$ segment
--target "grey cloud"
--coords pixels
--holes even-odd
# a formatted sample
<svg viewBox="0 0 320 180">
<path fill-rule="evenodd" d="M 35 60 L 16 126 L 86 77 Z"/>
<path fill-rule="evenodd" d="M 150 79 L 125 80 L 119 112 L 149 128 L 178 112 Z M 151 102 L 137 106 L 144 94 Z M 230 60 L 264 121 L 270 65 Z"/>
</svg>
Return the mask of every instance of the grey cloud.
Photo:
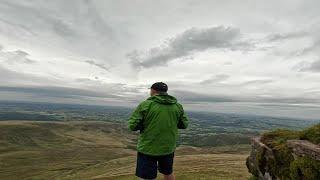
<svg viewBox="0 0 320 180">
<path fill-rule="evenodd" d="M 17 62 L 18 63 L 22 63 L 31 64 L 37 62 L 27 57 L 30 55 L 26 52 L 21 50 L 11 51 L 4 51 L 0 49 L 0 57 L 4 58 L 7 63 L 13 63 Z"/>
<path fill-rule="evenodd" d="M 310 66 L 309 70 L 313 71 L 314 72 L 320 72 L 320 60 L 313 62 Z"/>
<path fill-rule="evenodd" d="M 315 54 L 319 56 L 320 44 L 320 38 L 319 33 L 320 27 L 316 26 L 309 26 L 311 27 L 307 28 L 311 30 L 300 31 L 283 34 L 276 34 L 269 36 L 269 40 L 272 42 L 273 41 L 277 41 L 293 39 L 302 38 L 309 38 L 312 42 L 312 44 L 293 52 L 289 54 L 289 57 L 295 57 L 302 56 L 310 54 Z"/>
<path fill-rule="evenodd" d="M 0 67 L 0 83 L 3 84 L 12 83 L 12 81 L 18 81 L 14 83 L 19 83 L 19 79 L 22 79 L 23 78 L 23 74 L 18 73 L 13 71 L 11 71 L 1 66 Z"/>
<path fill-rule="evenodd" d="M 5 56 L 7 57 L 7 62 L 11 63 L 13 62 L 17 62 L 29 64 L 35 63 L 36 61 L 29 58 L 28 59 L 29 54 L 23 51 L 19 50 L 15 51 L 7 52 L 5 52 Z"/>
<path fill-rule="evenodd" d="M 320 101 L 319 99 L 310 98 L 298 97 L 287 98 L 277 97 L 271 97 L 269 98 L 258 98 L 253 101 L 254 102 L 259 102 L 272 103 L 276 103 L 293 104 L 306 104 L 311 103 L 309 104 L 315 103 L 319 103 Z"/>
<path fill-rule="evenodd" d="M 29 64 L 36 62 L 36 61 L 29 58 L 26 56 L 28 56 L 30 55 L 26 52 L 21 50 L 18 50 L 13 52 L 12 51 L 13 57 L 9 59 L 13 61 L 18 61 L 23 62 Z"/>
<path fill-rule="evenodd" d="M 4 25 L 2 26 L 7 26 L 11 27 L 16 30 L 18 30 L 18 29 L 27 34 L 28 35 L 35 35 L 37 34 L 33 33 L 31 29 L 21 24 L 15 23 L 11 21 L 10 21 L 0 18 L 0 23 Z M 2 30 L 3 32 L 3 29 L 0 29 L 0 31 Z"/>
<path fill-rule="evenodd" d="M 103 64 L 98 63 L 92 60 L 85 60 L 87 61 L 83 61 L 89 64 L 93 65 L 102 69 L 109 72 L 109 68 L 107 67 Z"/>
<path fill-rule="evenodd" d="M 253 80 L 247 81 L 241 84 L 244 85 L 255 85 L 266 84 L 274 82 L 274 80 L 270 79 L 260 79 L 256 80 Z"/>
<path fill-rule="evenodd" d="M 313 102 L 311 98 L 318 99 L 318 94 L 303 94 L 304 89 L 312 87 L 319 90 L 317 74 L 302 73 L 296 78 L 296 73 L 286 69 L 308 58 L 320 57 L 319 24 L 319 12 L 316 1 L 300 2 L 284 1 L 280 3 L 268 2 L 243 3 L 236 1 L 217 2 L 210 0 L 202 2 L 194 1 L 190 4 L 184 0 L 153 2 L 147 0 L 131 2 L 120 1 L 60 0 L 49 1 L 33 0 L 26 1 L 16 0 L 0 0 L 0 40 L 6 48 L 1 50 L 0 66 L 0 85 L 31 88 L 40 87 L 41 91 L 6 89 L 18 93 L 25 91 L 37 97 L 54 96 L 61 99 L 79 99 L 83 97 L 94 98 L 100 100 L 113 95 L 119 96 L 126 103 L 127 98 L 140 100 L 147 91 L 144 87 L 138 88 L 137 84 L 144 82 L 148 83 L 157 79 L 180 81 L 186 84 L 173 84 L 170 88 L 190 91 L 192 92 L 176 92 L 177 97 L 189 102 L 224 102 L 281 102 L 285 103 L 304 102 Z M 168 67 L 163 71 L 169 73 L 147 75 L 151 71 L 136 72 L 140 68 L 147 68 L 166 65 L 173 61 L 179 62 L 196 57 L 200 53 L 201 61 L 191 60 L 175 70 Z M 310 63 L 306 62 L 301 71 L 320 72 L 320 62 L 316 61 Z M 58 86 L 66 86 L 82 88 L 91 92 L 61 89 L 57 90 L 46 86 L 53 85 Z M 43 61 L 36 59 L 38 63 L 27 65 L 33 57 L 44 57 Z M 8 46 L 22 50 L 5 54 Z M 160 40 L 164 42 L 152 46 L 142 47 L 146 44 L 151 44 Z M 212 24 L 228 25 L 233 24 L 239 28 L 218 26 Z M 106 82 L 117 82 L 128 83 L 125 85 L 107 84 Z M 74 59 L 79 59 L 79 68 L 70 68 L 65 65 L 78 67 Z M 112 76 L 105 76 L 108 69 L 112 70 Z M 211 59 L 220 59 L 216 65 Z M 171 72 L 178 72 L 177 76 L 173 77 Z M 293 51 L 299 51 L 291 56 L 287 57 Z M 137 69 L 132 69 L 129 62 L 133 64 Z M 253 81 L 244 81 L 243 78 L 249 78 Z M 218 75 L 210 77 L 215 71 Z M 123 57 L 129 51 L 128 58 Z M 92 73 L 92 68 L 99 72 Z M 20 97 L 10 96 L 15 100 Z M 241 53 L 250 50 L 249 54 Z M 281 61 L 284 57 L 289 61 Z M 225 73 L 230 75 L 230 81 Z M 53 68 L 46 71 L 48 66 Z M 304 56 L 298 57 L 299 53 Z"/>
<path fill-rule="evenodd" d="M 114 104 L 112 103 L 120 104 L 124 104 L 128 105 L 129 101 L 124 97 L 118 96 L 111 93 L 105 92 L 97 92 L 89 90 L 84 89 L 63 87 L 59 87 L 41 86 L 43 87 L 36 86 L 32 87 L 32 86 L 27 87 L 15 86 L 0 86 L 0 99 L 2 100 L 17 101 L 42 102 L 72 103 L 79 104 L 89 104 L 98 105 L 96 104 L 106 105 L 107 102 L 109 106 Z"/>
<path fill-rule="evenodd" d="M 94 81 L 95 82 L 99 80 L 95 78 L 95 80 L 93 80 L 89 78 L 77 78 L 76 81 L 81 82 L 90 82 Z"/>
<path fill-rule="evenodd" d="M 93 97 L 104 98 L 108 97 L 111 98 L 118 98 L 118 96 L 112 95 L 105 93 L 100 93 L 98 92 L 81 89 L 74 88 L 60 87 L 52 87 L 46 86 L 48 87 L 25 87 L 5 86 L 0 86 L 0 91 L 10 92 L 25 93 L 33 94 L 39 96 L 53 97 L 72 98 L 70 97 L 76 98 L 79 96 Z"/>
<path fill-rule="evenodd" d="M 187 102 L 191 102 L 195 103 L 200 102 L 235 102 L 236 100 L 230 97 L 226 96 L 220 96 L 201 94 L 197 93 L 188 91 L 174 90 L 173 89 L 170 93 L 173 95 L 174 95 L 180 100 Z"/>
<path fill-rule="evenodd" d="M 305 66 L 301 68 L 300 69 L 299 71 L 303 72 L 307 71 L 320 73 L 318 72 L 320 72 L 320 59 L 318 60 L 317 60 L 308 65 Z"/>
<path fill-rule="evenodd" d="M 315 39 L 312 45 L 306 48 L 305 48 L 296 54 L 299 55 L 300 55 L 300 56 L 305 54 L 312 53 L 314 52 L 319 53 L 320 47 L 320 36 L 317 40 L 316 38 L 315 36 Z"/>
<path fill-rule="evenodd" d="M 310 33 L 303 31 L 296 31 L 298 32 L 282 33 L 278 33 L 270 35 L 267 38 L 267 40 L 272 42 L 275 41 L 287 40 L 289 39 L 300 38 L 305 37 L 310 35 Z"/>
<path fill-rule="evenodd" d="M 314 104 L 292 104 L 276 103 L 266 103 L 264 104 L 258 104 L 258 106 L 269 107 L 277 107 L 281 108 L 286 107 L 290 108 L 292 107 L 307 108 L 317 108 L 317 109 L 320 107 Z"/>
<path fill-rule="evenodd" d="M 82 36 L 88 36 L 90 37 L 95 36 L 99 38 L 99 40 L 107 41 L 114 40 L 115 33 L 113 29 L 110 25 L 106 23 L 105 19 L 100 15 L 100 11 L 97 9 L 96 4 L 92 1 L 84 0 L 68 3 L 67 2 L 67 7 L 65 3 L 58 3 L 60 7 L 65 6 L 64 8 L 72 11 L 71 15 L 72 19 L 69 23 L 62 19 L 57 18 L 54 16 L 45 16 L 51 23 L 55 32 L 63 37 L 72 37 L 81 33 Z M 79 27 L 75 26 L 76 23 L 80 23 L 80 25 L 91 28 L 93 30 L 90 32 L 80 32 L 84 29 L 79 29 Z M 70 10 L 74 8 L 76 10 Z"/>
<path fill-rule="evenodd" d="M 24 97 L 23 99 L 26 101 L 49 101 L 53 102 L 57 101 L 66 102 L 71 102 L 101 104 L 105 102 L 122 104 L 127 105 L 130 103 L 137 103 L 142 100 L 147 98 L 139 92 L 136 88 L 132 88 L 128 87 L 124 84 L 114 83 L 110 83 L 108 84 L 104 84 L 104 86 L 96 86 L 92 88 L 76 88 L 57 86 L 0 86 L 0 99 L 6 99 L 11 100 L 7 97 Z"/>
<path fill-rule="evenodd" d="M 172 90 L 171 93 L 173 95 L 183 102 L 188 103 L 224 103 L 234 102 L 243 103 L 280 103 L 289 105 L 292 104 L 306 104 L 319 103 L 320 101 L 320 100 L 312 98 L 298 97 L 265 97 L 253 96 L 235 97 L 223 95 L 212 95 L 196 93 L 196 92 L 177 90 Z"/>
<path fill-rule="evenodd" d="M 52 28 L 54 31 L 55 32 L 59 35 L 66 38 L 74 37 L 78 34 L 77 31 L 76 31 L 66 23 L 58 19 L 51 19 L 51 22 Z"/>
<path fill-rule="evenodd" d="M 162 66 L 175 59 L 184 57 L 189 56 L 196 52 L 200 52 L 209 49 L 243 50 L 248 48 L 251 46 L 249 44 L 241 41 L 240 38 L 241 37 L 240 30 L 236 28 L 230 27 L 216 26 L 218 27 L 204 28 L 206 29 L 192 28 L 187 30 L 182 33 L 177 35 L 174 37 L 169 39 L 161 46 L 152 48 L 145 52 L 133 51 L 126 56 L 131 59 L 132 64 L 137 67 L 144 67 L 146 68 L 154 66 Z"/>
<path fill-rule="evenodd" d="M 75 81 L 85 84 L 87 88 L 92 89 L 94 89 L 94 91 L 103 91 L 102 95 L 103 94 L 105 93 L 115 95 L 123 98 L 132 99 L 135 101 L 141 97 L 141 91 L 148 89 L 146 87 L 136 86 L 128 86 L 127 84 L 123 83 L 107 83 L 102 80 L 98 79 L 95 77 L 93 78 L 79 78 Z"/>
<path fill-rule="evenodd" d="M 8 86 L 15 85 L 13 86 L 24 84 L 40 85 L 47 84 L 56 84 L 61 83 L 61 81 L 57 79 L 47 78 L 26 73 L 14 71 L 6 68 L 0 65 L 0 84 L 3 86 Z"/>
<path fill-rule="evenodd" d="M 68 50 L 73 53 L 87 57 L 91 57 L 95 59 L 104 59 L 110 56 L 113 51 L 109 52 L 105 49 L 112 49 L 116 52 L 115 44 L 117 44 L 119 35 L 110 24 L 107 18 L 101 15 L 103 13 L 97 7 L 97 3 L 93 1 L 81 0 L 75 0 L 65 1 L 59 0 L 47 2 L 39 1 L 25 1 L 23 2 L 15 0 L 3 0 L 0 4 L 0 32 L 5 36 L 9 36 L 22 41 L 27 40 L 37 45 L 48 46 L 48 47 L 52 53 L 60 53 L 56 47 L 60 47 Z"/>
<path fill-rule="evenodd" d="M 202 81 L 198 84 L 204 85 L 209 84 L 212 88 L 215 84 L 216 86 L 214 87 L 223 87 L 236 88 L 253 85 L 260 85 L 269 84 L 275 82 L 275 80 L 271 79 L 259 79 L 246 81 L 238 83 L 230 84 L 218 84 L 230 78 L 230 76 L 225 74 L 220 74 L 215 76 L 214 76 L 211 78 Z"/>
<path fill-rule="evenodd" d="M 37 6 L 33 6 L 32 2 L 31 4 L 25 3 L 18 3 L 13 1 L 11 2 L 2 2 L 2 7 L 3 5 L 7 6 L 6 10 L 12 9 L 10 10 L 17 12 L 26 19 L 33 19 L 32 23 L 28 24 L 23 23 L 25 22 L 20 22 L 19 19 L 14 19 L 9 16 L 5 16 L 9 19 L 8 20 L 4 19 L 1 19 L 1 21 L 9 25 L 14 28 L 14 27 L 18 30 L 22 29 L 24 33 L 25 32 L 31 33 L 33 35 L 37 35 L 39 30 L 34 27 L 40 26 L 39 27 L 41 26 L 41 29 L 48 28 L 52 28 L 53 31 L 57 34 L 64 37 L 65 38 L 67 38 L 71 36 L 76 36 L 74 35 L 78 33 L 73 29 L 60 19 L 50 13 L 45 13 L 44 15 L 44 11 L 48 10 L 48 7 L 40 8 L 41 4 L 37 4 Z"/>
<path fill-rule="evenodd" d="M 225 74 L 219 74 L 217 75 L 216 75 L 208 79 L 201 81 L 200 84 L 205 84 L 203 85 L 208 84 L 215 83 L 223 81 L 229 79 L 230 76 Z"/>
<path fill-rule="evenodd" d="M 85 2 L 88 8 L 86 13 L 91 17 L 89 21 L 90 21 L 90 23 L 97 32 L 103 36 L 100 38 L 104 38 L 104 36 L 106 36 L 112 39 L 114 39 L 115 32 L 114 31 L 110 25 L 106 23 L 105 19 L 100 15 L 98 9 L 97 11 L 96 5 L 92 2 L 94 1 L 87 0 L 83 1 Z"/>
</svg>

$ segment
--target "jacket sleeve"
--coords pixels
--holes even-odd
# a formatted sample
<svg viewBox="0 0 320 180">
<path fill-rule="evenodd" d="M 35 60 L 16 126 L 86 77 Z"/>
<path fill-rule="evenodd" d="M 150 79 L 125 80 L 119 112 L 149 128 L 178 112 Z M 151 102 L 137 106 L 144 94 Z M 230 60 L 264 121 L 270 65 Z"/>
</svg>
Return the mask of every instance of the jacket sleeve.
<svg viewBox="0 0 320 180">
<path fill-rule="evenodd" d="M 143 103 L 141 103 L 134 111 L 128 121 L 128 128 L 132 131 L 143 130 L 143 122 L 144 114 L 142 110 L 143 110 Z"/>
<path fill-rule="evenodd" d="M 179 104 L 180 112 L 181 112 L 180 117 L 178 121 L 178 129 L 186 129 L 188 127 L 189 121 L 189 120 L 186 114 L 185 113 L 183 108 L 182 105 Z"/>
</svg>

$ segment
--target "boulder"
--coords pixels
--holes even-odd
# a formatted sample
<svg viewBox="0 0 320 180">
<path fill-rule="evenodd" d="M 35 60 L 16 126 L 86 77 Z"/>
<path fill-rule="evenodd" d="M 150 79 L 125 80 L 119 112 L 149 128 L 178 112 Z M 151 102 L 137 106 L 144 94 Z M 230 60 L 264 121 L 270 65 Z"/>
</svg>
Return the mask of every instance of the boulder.
<svg viewBox="0 0 320 180">
<path fill-rule="evenodd" d="M 316 144 L 314 144 L 308 141 L 304 140 L 288 140 L 287 142 L 288 148 L 289 146 L 292 150 L 295 158 L 296 156 L 300 157 L 307 156 L 315 160 L 320 161 L 320 146 Z"/>
<path fill-rule="evenodd" d="M 271 170 L 273 161 L 275 163 L 275 151 L 263 143 L 261 141 L 261 137 L 254 137 L 251 141 L 251 145 L 252 149 L 250 154 L 246 162 L 247 167 L 250 173 L 257 177 L 258 179 L 263 180 L 273 180 L 280 179 L 276 174 L 272 174 Z M 298 157 L 304 157 L 306 156 L 316 161 L 320 161 L 320 146 L 305 140 L 289 140 L 285 143 L 292 153 L 295 160 Z"/>
</svg>

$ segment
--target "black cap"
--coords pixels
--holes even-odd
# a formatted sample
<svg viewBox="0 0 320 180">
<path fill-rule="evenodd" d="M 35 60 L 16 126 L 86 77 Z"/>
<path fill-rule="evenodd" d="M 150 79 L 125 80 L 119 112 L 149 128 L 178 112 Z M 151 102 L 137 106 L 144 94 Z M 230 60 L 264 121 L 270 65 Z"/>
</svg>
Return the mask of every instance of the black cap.
<svg viewBox="0 0 320 180">
<path fill-rule="evenodd" d="M 167 92 L 168 88 L 168 87 L 165 83 L 161 82 L 158 82 L 154 83 L 151 87 L 151 89 L 153 89 L 160 92 Z"/>
</svg>

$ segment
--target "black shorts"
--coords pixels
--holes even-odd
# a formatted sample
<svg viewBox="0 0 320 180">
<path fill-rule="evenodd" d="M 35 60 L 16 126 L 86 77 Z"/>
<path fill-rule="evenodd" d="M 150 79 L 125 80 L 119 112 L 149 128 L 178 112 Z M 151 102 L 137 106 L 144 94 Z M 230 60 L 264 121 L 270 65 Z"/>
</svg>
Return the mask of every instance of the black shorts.
<svg viewBox="0 0 320 180">
<path fill-rule="evenodd" d="M 138 152 L 137 157 L 136 172 L 136 176 L 137 176 L 144 179 L 155 179 L 157 176 L 157 169 L 161 173 L 165 175 L 170 175 L 173 171 L 173 165 L 174 153 L 168 154 L 169 155 L 153 156 L 144 154 L 140 152 Z"/>
</svg>

